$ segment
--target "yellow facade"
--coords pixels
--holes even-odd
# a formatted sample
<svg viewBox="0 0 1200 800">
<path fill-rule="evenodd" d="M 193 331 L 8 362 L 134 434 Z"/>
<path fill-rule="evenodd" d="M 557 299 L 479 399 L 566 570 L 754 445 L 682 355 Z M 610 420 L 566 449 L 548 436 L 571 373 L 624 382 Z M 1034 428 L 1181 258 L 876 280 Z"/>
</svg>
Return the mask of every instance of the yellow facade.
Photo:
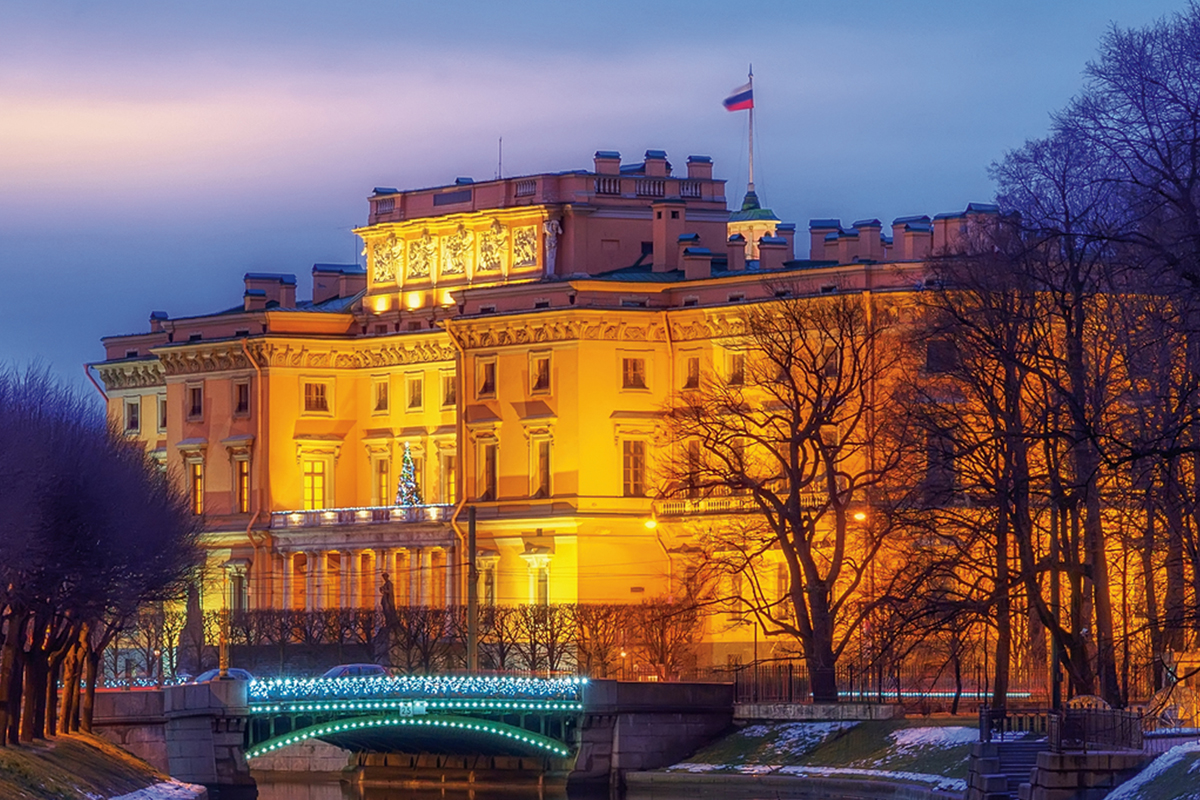
<svg viewBox="0 0 1200 800">
<path fill-rule="evenodd" d="M 921 264 L 853 263 L 813 266 L 790 260 L 772 276 L 724 255 L 743 241 L 730 242 L 723 186 L 705 159 L 689 160 L 687 176 L 672 176 L 669 164 L 652 150 L 638 170 L 616 169 L 598 152 L 595 171 L 536 176 L 410 192 L 376 191 L 368 225 L 359 230 L 368 257 L 366 268 L 314 266 L 314 300 L 297 302 L 291 276 L 248 275 L 243 309 L 199 318 L 152 318 L 150 333 L 106 338 L 107 360 L 93 365 L 106 387 L 110 412 L 189 488 L 206 519 L 210 566 L 203 602 L 210 608 L 278 608 L 375 607 L 385 572 L 392 577 L 397 604 L 452 604 L 465 599 L 467 506 L 477 514 L 480 599 L 493 603 L 630 603 L 680 591 L 689 522 L 706 509 L 654 501 L 654 459 L 666 457 L 658 426 L 661 410 L 701 372 L 722 374 L 733 366 L 730 344 L 745 303 L 771 302 L 782 279 L 797 293 L 874 292 L 911 287 Z M 709 656 L 721 664 L 733 652 L 749 655 L 753 630 L 731 617 L 711 622 Z M 413 459 L 423 504 L 412 509 L 394 505 L 405 449 Z"/>
</svg>

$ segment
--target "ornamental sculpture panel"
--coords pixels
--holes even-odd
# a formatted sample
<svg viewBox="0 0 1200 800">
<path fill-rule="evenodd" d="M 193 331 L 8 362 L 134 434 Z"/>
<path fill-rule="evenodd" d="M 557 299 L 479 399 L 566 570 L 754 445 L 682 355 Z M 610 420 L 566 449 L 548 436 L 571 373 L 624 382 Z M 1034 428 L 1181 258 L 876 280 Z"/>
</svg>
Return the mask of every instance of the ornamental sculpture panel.
<svg viewBox="0 0 1200 800">
<path fill-rule="evenodd" d="M 407 277 L 411 279 L 429 277 L 436 258 L 437 243 L 426 228 L 420 237 L 409 242 L 408 251 L 408 262 Z"/>
<path fill-rule="evenodd" d="M 375 284 L 394 282 L 403 261 L 403 241 L 396 238 L 394 234 L 390 234 L 385 238 L 375 241 L 371 252 L 373 271 L 373 280 Z"/>
<path fill-rule="evenodd" d="M 479 235 L 479 257 L 478 272 L 490 272 L 497 273 L 503 271 L 503 262 L 508 246 L 508 233 L 505 227 L 497 220 L 493 220 L 491 226 Z"/>
<path fill-rule="evenodd" d="M 537 228 L 533 226 L 517 228 L 513 238 L 513 268 L 536 266 L 538 243 Z"/>
<path fill-rule="evenodd" d="M 457 231 L 443 239 L 441 275 L 462 275 L 466 274 L 472 254 L 473 236 L 464 226 L 460 225 Z"/>
</svg>

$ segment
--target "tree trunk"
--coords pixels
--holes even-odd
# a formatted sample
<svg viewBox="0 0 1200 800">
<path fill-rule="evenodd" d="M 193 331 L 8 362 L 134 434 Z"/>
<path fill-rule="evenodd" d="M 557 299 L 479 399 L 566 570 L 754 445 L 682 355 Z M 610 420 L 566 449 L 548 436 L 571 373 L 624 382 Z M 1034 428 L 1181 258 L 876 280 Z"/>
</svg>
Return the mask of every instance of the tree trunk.
<svg viewBox="0 0 1200 800">
<path fill-rule="evenodd" d="M 9 725 L 11 715 L 13 682 L 12 676 L 17 663 L 17 654 L 21 646 L 21 641 L 28 616 L 20 612 L 11 612 L 6 620 L 4 641 L 0 649 L 0 744 L 3 744 L 6 738 L 4 734 Z"/>
<path fill-rule="evenodd" d="M 101 654 L 89 645 L 84 655 L 85 679 L 85 684 L 80 701 L 79 720 L 79 731 L 86 733 L 92 733 L 92 728 L 96 686 L 98 675 L 98 668 Z"/>
<path fill-rule="evenodd" d="M 993 708 L 1002 710 L 1006 708 L 1010 672 L 1012 631 L 1011 620 L 1011 605 L 1008 556 L 1009 540 L 1009 519 L 1007 511 L 1007 504 L 1002 504 L 999 522 L 997 526 L 995 550 L 996 576 L 994 591 L 995 598 L 997 637 L 995 652 L 995 672 L 991 704 Z"/>
</svg>

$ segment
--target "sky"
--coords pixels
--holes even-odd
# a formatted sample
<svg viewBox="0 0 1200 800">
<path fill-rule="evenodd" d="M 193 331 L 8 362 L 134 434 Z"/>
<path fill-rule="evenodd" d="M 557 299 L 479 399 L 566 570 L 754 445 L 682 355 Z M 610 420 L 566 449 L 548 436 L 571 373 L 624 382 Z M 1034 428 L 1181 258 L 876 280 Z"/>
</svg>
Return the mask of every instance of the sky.
<svg viewBox="0 0 1200 800">
<path fill-rule="evenodd" d="M 957 210 L 994 196 L 987 166 L 1048 129 L 1049 115 L 1082 88 L 1082 71 L 1108 26 L 1139 27 L 1182 8 L 1182 0 L 956 0 L 820 2 L 609 0 L 605 2 L 312 1 L 0 0 L 0 364 L 42 362 L 70 382 L 84 381 L 83 363 L 103 359 L 101 336 L 146 331 L 151 310 L 184 317 L 239 305 L 245 271 L 296 272 L 301 297 L 308 296 L 312 263 L 359 261 L 361 245 L 351 230 L 367 221 L 367 197 L 375 186 L 414 188 L 496 177 L 501 136 L 504 176 L 589 168 L 594 150 L 617 150 L 633 163 L 648 149 L 664 149 L 679 171 L 692 153 L 712 156 L 731 206 L 739 205 L 747 177 L 746 112 L 726 113 L 720 101 L 755 69 L 756 188 L 763 203 L 804 231 L 810 218 L 880 219 Z"/>
</svg>

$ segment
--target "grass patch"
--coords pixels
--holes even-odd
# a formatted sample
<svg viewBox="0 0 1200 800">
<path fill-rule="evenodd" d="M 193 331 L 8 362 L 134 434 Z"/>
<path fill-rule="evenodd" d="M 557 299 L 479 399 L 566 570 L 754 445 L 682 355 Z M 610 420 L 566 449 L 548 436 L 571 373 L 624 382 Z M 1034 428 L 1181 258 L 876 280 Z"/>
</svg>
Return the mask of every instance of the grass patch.
<svg viewBox="0 0 1200 800">
<path fill-rule="evenodd" d="M 0 748 L 0 797 L 24 800 L 86 800 L 129 793 L 167 779 L 151 766 L 103 739 L 85 734 L 78 734 L 20 746 Z"/>
<path fill-rule="evenodd" d="M 932 738 L 929 743 L 905 746 L 895 737 L 913 729 L 946 728 L 970 728 L 969 736 L 974 739 L 976 727 L 963 724 L 965 719 L 952 718 L 924 718 L 912 720 L 870 721 L 862 722 L 841 736 L 824 742 L 801 759 L 799 765 L 812 766 L 845 767 L 914 772 L 966 779 L 971 741 L 955 742 L 952 735 L 949 742 L 939 742 Z"/>
</svg>

